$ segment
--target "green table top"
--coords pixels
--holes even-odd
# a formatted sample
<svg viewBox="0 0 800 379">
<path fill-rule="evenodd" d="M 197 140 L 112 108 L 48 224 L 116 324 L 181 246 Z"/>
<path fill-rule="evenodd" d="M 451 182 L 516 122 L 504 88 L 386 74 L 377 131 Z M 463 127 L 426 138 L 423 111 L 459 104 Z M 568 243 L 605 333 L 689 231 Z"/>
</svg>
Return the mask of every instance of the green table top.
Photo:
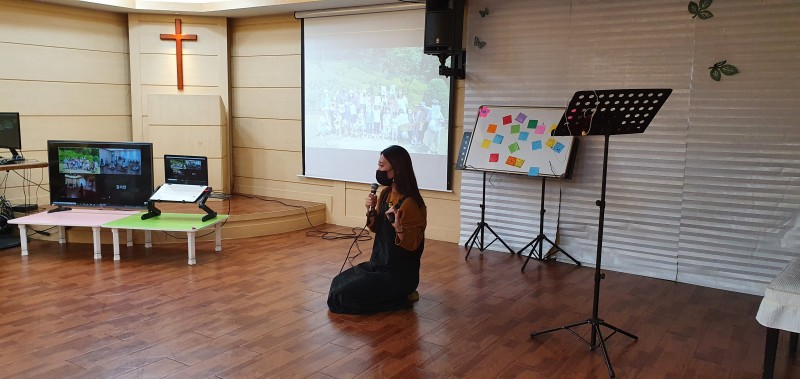
<svg viewBox="0 0 800 379">
<path fill-rule="evenodd" d="M 202 221 L 203 214 L 163 213 L 158 216 L 144 220 L 140 219 L 144 212 L 103 224 L 102 227 L 107 228 L 130 229 L 152 230 L 165 231 L 180 231 L 187 232 L 193 230 L 200 230 L 226 220 L 230 216 L 226 215 L 218 215 L 214 218 L 207 221 Z"/>
</svg>

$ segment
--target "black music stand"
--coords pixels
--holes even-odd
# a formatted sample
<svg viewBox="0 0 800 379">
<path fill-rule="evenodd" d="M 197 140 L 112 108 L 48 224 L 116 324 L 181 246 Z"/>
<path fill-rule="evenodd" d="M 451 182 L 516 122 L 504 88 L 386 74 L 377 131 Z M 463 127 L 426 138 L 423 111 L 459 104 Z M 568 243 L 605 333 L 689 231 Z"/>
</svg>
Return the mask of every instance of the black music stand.
<svg viewBox="0 0 800 379">
<path fill-rule="evenodd" d="M 538 332 L 532 332 L 531 337 L 563 329 L 569 331 L 588 344 L 591 350 L 600 346 L 611 378 L 615 376 L 604 341 L 618 332 L 638 341 L 637 336 L 609 324 L 599 317 L 599 301 L 600 281 L 605 275 L 601 273 L 602 244 L 603 232 L 607 175 L 608 150 L 610 135 L 643 133 L 673 90 L 669 89 L 619 89 L 610 90 L 579 91 L 575 93 L 559 124 L 551 134 L 561 136 L 565 135 L 572 136 L 601 135 L 605 136 L 602 178 L 601 199 L 595 202 L 600 209 L 599 217 L 592 317 L 586 320 Z M 592 329 L 589 342 L 571 329 L 584 324 L 590 324 Z M 599 326 L 604 326 L 614 331 L 606 337 L 604 337 Z"/>
<path fill-rule="evenodd" d="M 480 205 L 481 211 L 481 217 L 475 230 L 465 243 L 465 247 L 468 249 L 464 259 L 467 259 L 473 246 L 477 243 L 478 247 L 481 252 L 488 248 L 493 243 L 498 240 L 513 254 L 515 253 L 485 221 L 486 186 L 486 171 L 483 171 L 482 196 L 482 200 Z M 488 244 L 484 244 L 484 228 L 488 229 L 496 238 Z"/>
<path fill-rule="evenodd" d="M 578 267 L 582 264 L 554 242 L 544 235 L 544 216 L 546 211 L 544 206 L 545 186 L 546 177 L 542 177 L 542 185 L 540 209 L 539 233 L 533 240 L 518 251 L 517 254 L 521 254 L 526 248 L 531 247 L 531 250 L 526 260 L 521 269 L 521 272 L 524 272 L 525 268 L 535 252 L 536 252 L 538 245 L 538 252 L 535 258 L 536 260 L 543 261 L 554 259 L 554 256 L 560 251 L 574 262 Z M 544 241 L 550 243 L 555 250 L 551 253 L 545 256 L 543 250 L 543 245 Z"/>
</svg>

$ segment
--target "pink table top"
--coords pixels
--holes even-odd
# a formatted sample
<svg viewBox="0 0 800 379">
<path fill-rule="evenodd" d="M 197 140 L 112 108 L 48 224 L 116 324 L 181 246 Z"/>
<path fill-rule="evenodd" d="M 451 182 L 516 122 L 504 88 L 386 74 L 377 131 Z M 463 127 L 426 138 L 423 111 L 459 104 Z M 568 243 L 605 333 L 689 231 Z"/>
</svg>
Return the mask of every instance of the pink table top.
<svg viewBox="0 0 800 379">
<path fill-rule="evenodd" d="M 42 212 L 14 219 L 8 220 L 8 224 L 36 225 L 59 226 L 94 227 L 99 227 L 106 223 L 130 216 L 141 212 L 137 211 L 113 210 L 83 209 L 74 209 L 67 211 L 61 211 L 52 213 Z"/>
</svg>

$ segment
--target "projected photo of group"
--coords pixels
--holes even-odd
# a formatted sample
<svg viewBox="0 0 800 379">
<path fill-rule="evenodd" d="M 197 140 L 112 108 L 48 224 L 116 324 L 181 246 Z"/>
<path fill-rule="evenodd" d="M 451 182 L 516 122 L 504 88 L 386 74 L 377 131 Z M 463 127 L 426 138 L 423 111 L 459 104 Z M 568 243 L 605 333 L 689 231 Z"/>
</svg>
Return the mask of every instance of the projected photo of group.
<svg viewBox="0 0 800 379">
<path fill-rule="evenodd" d="M 303 31 L 303 99 L 304 176 L 368 183 L 374 182 L 374 172 L 379 152 L 391 145 L 401 145 L 411 153 L 420 187 L 430 189 L 446 189 L 449 134 L 450 79 L 439 74 L 439 57 L 423 54 L 425 9 L 402 11 L 304 19 Z"/>
<path fill-rule="evenodd" d="M 348 87 L 344 85 L 324 90 L 317 100 L 317 106 L 306 112 L 310 117 L 306 124 L 308 144 L 316 147 L 347 148 L 358 146 L 368 149 L 380 149 L 391 144 L 402 144 L 411 152 L 445 155 L 447 151 L 447 140 L 442 135 L 447 126 L 446 122 L 447 102 L 439 99 L 440 96 L 446 99 L 449 95 L 445 87 L 437 96 L 436 82 L 443 80 L 437 78 L 428 86 L 419 86 L 416 92 L 408 92 L 409 89 L 391 85 Z"/>
</svg>

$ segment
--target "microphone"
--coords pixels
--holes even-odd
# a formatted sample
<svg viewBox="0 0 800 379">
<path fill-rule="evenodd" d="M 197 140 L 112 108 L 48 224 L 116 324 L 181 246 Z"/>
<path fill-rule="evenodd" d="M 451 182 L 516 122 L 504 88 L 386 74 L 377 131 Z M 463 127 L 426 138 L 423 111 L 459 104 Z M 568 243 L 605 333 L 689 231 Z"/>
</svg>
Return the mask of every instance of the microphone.
<svg viewBox="0 0 800 379">
<path fill-rule="evenodd" d="M 372 183 L 371 186 L 370 194 L 375 195 L 379 185 L 378 183 Z M 375 213 L 375 206 L 373 205 L 369 208 L 368 212 L 368 216 L 376 214 Z"/>
</svg>

